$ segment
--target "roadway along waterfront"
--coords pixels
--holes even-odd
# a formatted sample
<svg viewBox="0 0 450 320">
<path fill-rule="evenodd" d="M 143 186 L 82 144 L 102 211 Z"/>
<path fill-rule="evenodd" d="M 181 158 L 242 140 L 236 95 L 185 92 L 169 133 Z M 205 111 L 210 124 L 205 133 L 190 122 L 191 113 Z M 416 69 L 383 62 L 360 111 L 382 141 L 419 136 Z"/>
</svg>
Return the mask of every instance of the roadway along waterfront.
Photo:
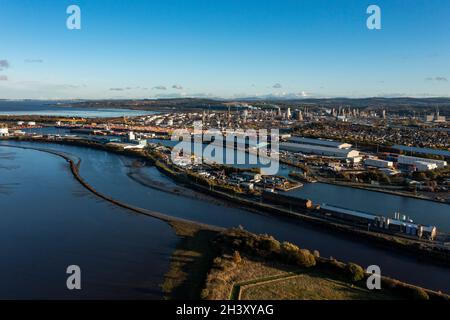
<svg viewBox="0 0 450 320">
<path fill-rule="evenodd" d="M 229 227 L 241 225 L 252 232 L 273 234 L 278 239 L 293 242 L 304 248 L 315 249 L 319 250 L 323 256 L 333 256 L 340 260 L 356 262 L 365 266 L 373 264 L 379 265 L 384 275 L 391 276 L 407 282 L 450 293 L 450 275 L 448 268 L 432 265 L 427 262 L 421 261 L 402 253 L 379 247 L 361 240 L 355 241 L 351 236 L 319 229 L 292 219 L 263 214 L 257 214 L 217 200 L 208 201 L 204 195 L 192 196 L 184 196 L 184 191 L 180 194 L 164 191 L 159 189 L 149 188 L 129 177 L 130 167 L 134 159 L 105 151 L 75 146 L 9 141 L 3 141 L 2 144 L 37 147 L 52 149 L 79 157 L 81 159 L 80 174 L 90 185 L 100 192 L 124 203 L 173 216 L 223 227 Z M 144 167 L 139 169 L 137 173 L 168 186 L 174 186 L 173 182 L 153 167 Z M 419 203 L 433 204 L 435 203 L 413 199 L 409 199 Z M 366 206 L 370 207 L 370 198 L 366 198 Z M 41 214 L 38 206 L 34 214 Z M 77 201 L 73 200 L 73 206 L 78 207 Z M 95 212 L 90 212 L 92 217 L 95 221 Z M 177 189 L 184 189 L 180 185 Z M 386 208 L 383 212 L 390 211 Z M 153 268 L 150 263 L 149 269 Z M 151 222 L 155 220 L 148 218 Z"/>
<path fill-rule="evenodd" d="M 323 183 L 314 183 L 310 184 L 306 183 L 304 187 L 287 192 L 290 195 L 312 200 L 316 204 L 326 203 L 350 209 L 363 211 L 375 215 L 382 215 L 392 217 L 395 212 L 399 212 L 412 218 L 415 222 L 427 225 L 436 225 L 439 231 L 450 232 L 450 204 L 429 201 L 367 190 Z M 290 170 L 298 171 L 298 169 L 282 164 L 280 166 L 279 175 L 288 177 Z M 169 140 L 162 140 L 152 139 L 151 142 L 160 143 L 167 146 L 172 146 L 177 143 Z M 253 154 L 243 154 L 242 156 L 252 160 L 254 162 L 257 160 Z M 237 165 L 237 167 L 245 167 L 249 168 L 253 165 Z M 242 151 L 236 151 L 236 153 L 245 153 Z"/>
</svg>

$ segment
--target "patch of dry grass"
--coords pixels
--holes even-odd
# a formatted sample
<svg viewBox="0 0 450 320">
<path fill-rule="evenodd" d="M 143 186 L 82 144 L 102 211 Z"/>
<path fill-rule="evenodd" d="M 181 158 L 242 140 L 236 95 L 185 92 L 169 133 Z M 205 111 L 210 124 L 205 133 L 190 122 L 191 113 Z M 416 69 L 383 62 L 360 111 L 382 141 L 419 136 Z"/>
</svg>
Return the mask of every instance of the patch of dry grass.
<svg viewBox="0 0 450 320">
<path fill-rule="evenodd" d="M 238 263 L 232 260 L 232 257 L 227 255 L 214 259 L 214 263 L 206 280 L 206 287 L 203 293 L 203 298 L 206 298 L 210 300 L 219 300 L 230 299 L 230 295 L 234 295 L 232 291 L 235 284 L 256 279 L 274 276 L 287 275 L 295 269 L 290 266 L 282 265 L 273 261 L 262 263 L 262 261 L 252 260 L 245 257 Z"/>
<path fill-rule="evenodd" d="M 273 280 L 259 282 L 241 287 L 240 300 L 394 300 L 399 298 L 383 291 L 372 291 L 352 284 L 348 281 L 345 281 L 321 272 L 305 270 L 303 273 Z"/>
</svg>

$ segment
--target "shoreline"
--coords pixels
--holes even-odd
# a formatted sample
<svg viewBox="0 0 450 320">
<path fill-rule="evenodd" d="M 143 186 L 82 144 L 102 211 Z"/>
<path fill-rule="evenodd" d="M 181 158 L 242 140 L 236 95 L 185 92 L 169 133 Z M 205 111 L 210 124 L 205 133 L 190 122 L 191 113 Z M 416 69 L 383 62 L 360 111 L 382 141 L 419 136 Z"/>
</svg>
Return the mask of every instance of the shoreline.
<svg viewBox="0 0 450 320">
<path fill-rule="evenodd" d="M 77 164 L 67 155 L 62 152 L 60 152 L 48 149 L 31 147 L 22 146 L 0 145 L 0 147 L 16 148 L 39 151 L 61 157 L 69 164 L 70 171 L 75 179 L 77 181 L 86 189 L 96 196 L 119 207 L 160 220 L 169 224 L 178 223 L 190 224 L 207 229 L 218 231 L 223 230 L 223 228 L 193 221 L 168 215 L 158 212 L 134 206 L 117 200 L 98 191 L 84 180 L 79 173 L 79 166 L 81 162 L 81 158 Z"/>
<path fill-rule="evenodd" d="M 316 178 L 317 183 L 322 183 L 339 186 L 358 189 L 363 190 L 376 192 L 388 194 L 396 196 L 429 201 L 442 204 L 450 204 L 448 201 L 443 201 L 432 198 L 428 196 L 420 195 L 416 195 L 408 193 L 392 191 L 387 189 L 375 188 L 371 188 L 368 186 L 360 186 L 352 185 L 351 183 L 339 182 L 331 180 L 327 180 L 323 178 Z M 280 164 L 290 167 L 293 169 L 297 168 L 302 169 L 303 168 L 290 162 L 280 158 L 279 160 Z M 243 152 L 251 156 L 253 153 L 246 149 L 242 149 L 235 147 L 234 150 Z M 159 140 L 166 140 L 170 141 L 170 139 L 159 138 Z M 299 181 L 306 184 L 310 182 Z M 300 181 L 295 179 L 293 180 Z"/>
<path fill-rule="evenodd" d="M 79 178 L 78 182 L 84 181 L 83 187 L 87 188 L 91 192 L 103 199 L 121 207 L 152 217 L 159 219 L 168 223 L 175 229 L 177 225 L 187 225 L 192 228 L 213 231 L 226 230 L 223 228 L 217 227 L 192 221 L 185 219 L 172 217 L 164 214 L 136 207 L 122 203 L 98 192 L 80 177 L 78 170 L 78 166 L 65 154 L 61 152 L 40 148 L 22 146 L 0 145 L 7 147 L 13 147 L 27 149 L 32 149 L 43 152 L 51 153 L 65 159 L 70 165 L 70 169 L 75 178 Z M 41 140 L 40 142 L 58 143 L 63 144 L 95 148 L 115 153 L 132 157 L 145 158 L 150 161 L 143 153 L 130 151 L 122 152 L 118 150 L 108 148 L 102 145 L 97 144 L 93 145 L 87 142 L 79 141 L 49 141 Z M 403 250 L 406 244 L 400 243 L 391 237 L 385 237 L 379 241 L 374 241 L 372 245 L 377 245 L 377 242 L 387 248 L 387 246 L 401 254 L 408 256 L 418 252 L 423 253 L 427 252 L 420 248 L 409 248 L 415 250 Z M 371 237 L 365 232 L 356 232 L 349 227 L 342 229 L 339 225 L 322 222 L 318 222 L 318 227 L 330 230 L 335 230 L 336 234 L 342 232 L 347 234 L 360 236 L 368 241 L 372 241 Z M 262 214 L 272 213 L 273 207 L 269 211 L 256 209 L 253 204 L 249 203 L 247 207 L 252 211 Z M 414 256 L 417 258 L 426 258 L 431 261 L 438 262 L 432 256 L 424 255 Z M 222 197 L 230 200 L 230 195 L 223 194 Z M 24 141 L 34 142 L 39 142 L 39 140 L 33 139 Z M 314 217 L 303 216 L 308 220 L 314 219 Z M 184 237 L 178 234 L 180 243 Z M 195 191 L 201 186 L 196 186 Z M 236 199 L 241 204 L 241 199 Z M 162 170 L 158 166 L 154 166 Z M 312 221 L 304 221 L 308 223 Z"/>
<path fill-rule="evenodd" d="M 311 215 L 307 209 L 296 212 L 269 204 L 258 202 L 217 190 L 211 190 L 205 186 L 193 182 L 182 174 L 173 171 L 168 167 L 149 153 L 140 151 L 136 152 L 131 150 L 123 151 L 88 141 L 82 140 L 67 140 L 59 141 L 41 139 L 4 139 L 7 140 L 37 142 L 57 143 L 95 148 L 124 155 L 133 156 L 145 159 L 155 164 L 155 167 L 164 174 L 187 187 L 204 194 L 216 197 L 235 205 L 241 205 L 253 212 L 269 214 L 276 216 L 283 216 L 292 218 L 300 222 L 314 225 L 321 228 L 330 230 L 341 233 L 357 236 L 376 244 L 380 244 L 387 248 L 399 250 L 402 254 L 419 254 L 416 257 L 424 258 L 438 264 L 450 265 L 450 255 L 440 250 L 432 249 L 436 247 L 425 245 L 428 243 L 421 241 L 407 238 L 396 235 L 363 230 L 352 225 L 342 223 L 338 221 L 332 221 Z M 167 222 L 178 220 L 182 222 L 187 222 L 200 225 L 198 222 L 173 217 L 122 203 L 98 192 L 88 184 L 80 177 L 76 168 L 72 163 L 74 176 L 79 178 L 84 187 L 98 196 L 112 203 L 139 213 L 155 217 Z"/>
<path fill-rule="evenodd" d="M 368 186 L 360 186 L 344 183 L 346 182 L 340 182 L 323 180 L 319 178 L 317 181 L 319 183 L 329 184 L 332 185 L 344 187 L 357 189 L 381 193 L 388 194 L 396 196 L 409 198 L 433 202 L 441 204 L 445 204 L 450 205 L 450 203 L 446 201 L 442 201 L 434 199 L 429 197 L 423 196 L 404 193 L 400 191 L 399 192 L 395 191 L 388 190 L 386 189 L 372 188 Z"/>
<path fill-rule="evenodd" d="M 393 191 L 388 189 L 376 188 L 372 188 L 369 186 L 361 186 L 355 185 L 350 182 L 341 182 L 330 179 L 325 179 L 320 177 L 316 177 L 317 183 L 321 183 L 350 188 L 352 188 L 369 191 L 382 193 L 402 197 L 428 201 L 437 203 L 442 204 L 450 204 L 450 202 L 438 200 L 427 196 L 421 195 L 416 195 L 399 191 Z M 285 162 L 281 159 L 280 162 L 291 167 L 302 169 L 288 162 Z"/>
</svg>

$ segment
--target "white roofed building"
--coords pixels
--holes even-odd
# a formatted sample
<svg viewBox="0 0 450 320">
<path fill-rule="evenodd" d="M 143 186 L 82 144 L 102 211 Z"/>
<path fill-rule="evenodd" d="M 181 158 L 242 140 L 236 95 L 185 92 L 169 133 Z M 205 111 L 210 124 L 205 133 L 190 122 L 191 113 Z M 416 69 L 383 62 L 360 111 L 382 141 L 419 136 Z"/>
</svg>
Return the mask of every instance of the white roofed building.
<svg viewBox="0 0 450 320">
<path fill-rule="evenodd" d="M 280 150 L 283 150 L 293 152 L 299 152 L 308 154 L 312 154 L 321 156 L 341 158 L 347 159 L 348 158 L 354 158 L 359 156 L 359 151 L 355 150 L 338 148 L 336 147 L 329 147 L 316 145 L 312 145 L 296 143 L 284 142 L 279 144 Z"/>
<path fill-rule="evenodd" d="M 348 149 L 352 147 L 352 145 L 350 144 L 337 141 L 323 139 L 319 139 L 300 137 L 292 137 L 288 139 L 288 142 L 304 144 L 322 146 L 327 147 L 331 147 L 341 149 Z"/>
<path fill-rule="evenodd" d="M 392 168 L 393 166 L 393 162 L 380 159 L 369 158 L 363 161 L 366 166 L 380 168 Z"/>
<path fill-rule="evenodd" d="M 424 158 L 414 157 L 410 156 L 400 155 L 398 158 L 398 163 L 401 164 L 408 165 L 412 165 L 416 166 L 419 171 L 419 167 L 421 169 L 420 171 L 432 170 L 438 168 L 443 168 L 447 166 L 447 162 L 443 160 L 439 160 Z"/>
<path fill-rule="evenodd" d="M 9 136 L 9 132 L 8 128 L 0 128 L 0 136 Z"/>
</svg>

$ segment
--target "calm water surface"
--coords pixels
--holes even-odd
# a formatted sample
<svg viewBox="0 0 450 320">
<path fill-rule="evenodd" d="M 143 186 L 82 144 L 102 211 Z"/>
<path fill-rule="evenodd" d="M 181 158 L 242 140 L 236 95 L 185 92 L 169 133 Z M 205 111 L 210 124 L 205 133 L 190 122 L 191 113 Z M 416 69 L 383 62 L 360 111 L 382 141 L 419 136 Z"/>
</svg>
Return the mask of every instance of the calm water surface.
<svg viewBox="0 0 450 320">
<path fill-rule="evenodd" d="M 38 151 L 0 147 L 0 299 L 11 298 L 122 298 L 159 299 L 163 297 L 160 287 L 165 273 L 168 269 L 171 254 L 176 244 L 177 239 L 170 227 L 161 221 L 133 213 L 127 210 L 113 206 L 89 193 L 74 180 L 64 160 L 56 156 Z M 66 289 L 66 268 L 70 265 L 80 265 L 82 276 L 82 291 L 70 291 Z"/>
<path fill-rule="evenodd" d="M 12 144 L 40 146 L 63 151 L 77 156 L 82 159 L 81 168 L 81 175 L 93 186 L 98 190 L 130 204 L 193 220 L 226 227 L 242 225 L 248 230 L 259 233 L 270 233 L 279 239 L 293 242 L 305 248 L 318 249 L 323 256 L 332 256 L 345 261 L 353 261 L 365 265 L 378 264 L 384 274 L 409 282 L 444 291 L 450 292 L 450 273 L 448 268 L 435 266 L 400 252 L 377 246 L 359 239 L 321 229 L 290 219 L 271 215 L 257 214 L 235 206 L 183 196 L 146 187 L 134 181 L 127 176 L 132 159 L 103 151 L 81 147 L 47 144 L 8 142 Z M 152 167 L 146 167 L 141 170 L 142 175 L 150 177 L 154 180 L 165 183 L 169 186 L 174 186 L 173 182 Z M 366 197 L 366 205 L 370 206 L 371 197 Z M 417 200 L 417 205 L 430 203 Z M 71 201 L 71 205 L 78 206 L 77 201 Z M 129 230 L 123 232 L 133 232 Z"/>
<path fill-rule="evenodd" d="M 418 223 L 437 226 L 439 230 L 446 232 L 450 232 L 450 204 L 427 201 L 406 197 L 371 191 L 335 185 L 320 183 L 305 184 L 303 188 L 296 189 L 289 192 L 290 195 L 302 198 L 310 199 L 315 203 L 320 204 L 325 203 L 355 210 L 359 210 L 376 215 L 382 215 L 392 217 L 396 211 L 408 216 Z M 238 153 L 242 156 L 246 158 L 246 164 L 240 165 L 236 165 L 236 167 L 247 168 L 255 167 L 255 165 L 250 165 L 247 163 L 253 163 L 257 161 L 256 155 L 246 154 L 242 151 L 236 151 L 236 158 Z M 279 175 L 288 177 L 290 171 L 299 169 L 280 164 Z M 174 146 L 177 142 L 165 140 L 160 140 L 152 139 L 151 142 L 161 143 L 167 146 Z"/>
<path fill-rule="evenodd" d="M 115 109 L 102 108 L 98 109 L 90 108 L 82 108 L 62 106 L 54 106 L 55 102 L 53 101 L 0 101 L 0 115 L 34 115 L 47 116 L 70 117 L 99 118 L 130 116 L 137 116 L 155 114 L 156 112 L 151 111 L 124 109 Z"/>
</svg>

